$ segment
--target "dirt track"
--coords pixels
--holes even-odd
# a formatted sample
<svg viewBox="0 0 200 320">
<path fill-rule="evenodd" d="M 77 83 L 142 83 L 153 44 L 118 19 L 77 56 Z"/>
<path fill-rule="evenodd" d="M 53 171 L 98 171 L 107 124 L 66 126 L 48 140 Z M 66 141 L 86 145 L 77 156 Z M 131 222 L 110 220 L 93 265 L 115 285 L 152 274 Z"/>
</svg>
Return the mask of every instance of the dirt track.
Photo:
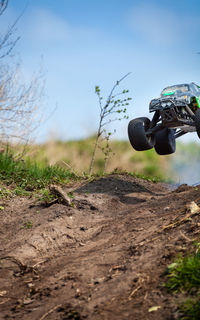
<svg viewBox="0 0 200 320">
<path fill-rule="evenodd" d="M 54 204 L 48 208 L 34 202 L 34 199 L 18 198 L 2 201 L 0 205 L 4 207 L 0 212 L 1 225 L 0 230 L 0 319 L 23 319 L 27 320 L 60 319 L 90 319 L 94 320 L 107 319 L 137 319 L 176 319 L 176 309 L 173 300 L 162 286 L 165 279 L 163 275 L 168 264 L 176 257 L 178 252 L 184 252 L 190 244 L 190 240 L 197 238 L 200 221 L 200 217 L 195 215 L 188 219 L 181 221 L 188 213 L 186 206 L 192 201 L 200 204 L 200 187 L 193 188 L 183 186 L 174 191 L 170 191 L 165 185 L 152 183 L 124 175 L 113 175 L 93 182 L 74 185 L 66 188 L 66 192 L 73 191 L 75 205 L 70 207 L 62 204 Z M 157 311 L 149 312 L 150 307 L 158 306 Z"/>
</svg>

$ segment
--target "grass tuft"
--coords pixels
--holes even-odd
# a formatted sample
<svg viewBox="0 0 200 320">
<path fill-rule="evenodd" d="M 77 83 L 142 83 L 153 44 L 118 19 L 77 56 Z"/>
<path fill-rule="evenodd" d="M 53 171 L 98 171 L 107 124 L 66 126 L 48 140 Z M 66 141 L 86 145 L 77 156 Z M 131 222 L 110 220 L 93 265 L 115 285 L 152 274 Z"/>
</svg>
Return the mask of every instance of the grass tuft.
<svg viewBox="0 0 200 320">
<path fill-rule="evenodd" d="M 200 252 L 198 252 L 193 255 L 188 256 L 184 257 L 180 257 L 176 262 L 171 265 L 173 267 L 168 266 L 169 272 L 169 276 L 168 274 L 169 279 L 166 284 L 166 286 L 169 290 L 174 291 L 178 291 L 183 290 L 189 292 L 195 288 L 200 290 Z"/>
<path fill-rule="evenodd" d="M 178 319 L 187 320 L 199 320 L 200 318 L 200 295 L 198 298 L 194 299 L 188 299 L 179 306 L 180 316 L 180 318 Z"/>
<path fill-rule="evenodd" d="M 200 320 L 200 252 L 198 248 L 194 254 L 183 257 L 179 257 L 175 262 L 168 266 L 168 280 L 165 285 L 168 290 L 176 293 L 180 293 L 184 296 L 184 300 L 178 304 L 179 315 L 180 315 L 179 319 L 186 320 Z"/>
<path fill-rule="evenodd" d="M 72 179 L 77 179 L 77 175 L 76 177 L 71 171 L 57 166 L 43 165 L 34 162 L 29 158 L 24 161 L 15 161 L 14 156 L 8 152 L 0 154 L 0 179 L 8 185 L 14 184 L 16 188 L 16 194 L 19 194 L 21 189 L 28 191 L 31 191 L 37 189 L 41 189 L 52 183 L 68 183 Z"/>
</svg>

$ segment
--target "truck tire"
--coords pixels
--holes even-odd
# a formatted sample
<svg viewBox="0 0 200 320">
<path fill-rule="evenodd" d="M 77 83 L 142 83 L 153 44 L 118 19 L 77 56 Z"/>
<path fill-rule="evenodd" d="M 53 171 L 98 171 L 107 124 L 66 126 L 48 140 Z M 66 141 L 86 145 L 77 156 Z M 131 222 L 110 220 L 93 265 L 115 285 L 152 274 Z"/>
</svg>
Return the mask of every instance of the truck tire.
<svg viewBox="0 0 200 320">
<path fill-rule="evenodd" d="M 195 114 L 195 125 L 197 134 L 200 139 L 200 109 L 198 109 Z"/>
<path fill-rule="evenodd" d="M 146 132 L 149 129 L 150 121 L 148 118 L 144 117 L 140 118 L 137 118 L 130 121 L 128 127 L 128 134 L 130 142 L 133 148 L 138 151 L 142 151 L 146 150 L 151 149 L 153 148 L 155 144 L 155 140 L 153 135 L 147 135 Z"/>
<path fill-rule="evenodd" d="M 176 149 L 176 143 L 174 133 L 174 129 L 164 128 L 155 133 L 155 151 L 160 155 L 166 155 L 174 153 Z"/>
</svg>

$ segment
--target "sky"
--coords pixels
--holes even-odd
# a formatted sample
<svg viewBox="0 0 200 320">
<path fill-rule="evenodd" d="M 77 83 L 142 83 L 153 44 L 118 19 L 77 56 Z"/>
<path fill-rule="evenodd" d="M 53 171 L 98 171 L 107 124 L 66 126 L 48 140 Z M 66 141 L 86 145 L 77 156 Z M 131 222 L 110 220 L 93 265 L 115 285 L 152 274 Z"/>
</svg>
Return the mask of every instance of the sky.
<svg viewBox="0 0 200 320">
<path fill-rule="evenodd" d="M 42 66 L 45 78 L 45 96 L 44 100 L 46 119 L 37 134 L 37 141 L 42 142 L 51 136 L 64 140 L 84 138 L 98 130 L 99 110 L 98 102 L 94 89 L 96 85 L 100 86 L 103 97 L 107 96 L 115 82 L 129 72 L 132 72 L 121 84 L 121 89 L 128 89 L 132 100 L 128 108 L 129 120 L 141 116 L 153 117 L 148 111 L 150 100 L 158 96 L 163 88 L 169 85 L 191 82 L 200 83 L 200 55 L 196 53 L 200 51 L 200 0 L 103 0 L 99 1 L 89 0 L 36 0 L 32 1 L 22 0 L 10 0 L 9 5 L 4 15 L 0 19 L 0 29 L 2 33 L 23 11 L 22 16 L 18 22 L 16 33 L 20 38 L 14 50 L 16 56 L 20 58 L 26 80 Z M 115 138 L 127 139 L 127 131 L 128 119 L 121 122 L 116 122 L 112 128 L 116 129 Z M 188 139 L 196 140 L 196 133 L 186 135 Z"/>
</svg>

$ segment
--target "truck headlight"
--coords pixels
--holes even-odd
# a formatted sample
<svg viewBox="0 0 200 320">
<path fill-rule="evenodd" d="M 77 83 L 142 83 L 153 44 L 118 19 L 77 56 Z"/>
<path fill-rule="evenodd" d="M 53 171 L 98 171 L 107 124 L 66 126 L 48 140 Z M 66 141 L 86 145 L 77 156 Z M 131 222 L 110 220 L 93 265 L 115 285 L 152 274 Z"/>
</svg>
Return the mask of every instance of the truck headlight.
<svg viewBox="0 0 200 320">
<path fill-rule="evenodd" d="M 163 108 L 170 107 L 171 106 L 171 102 L 162 102 L 161 105 Z"/>
</svg>

